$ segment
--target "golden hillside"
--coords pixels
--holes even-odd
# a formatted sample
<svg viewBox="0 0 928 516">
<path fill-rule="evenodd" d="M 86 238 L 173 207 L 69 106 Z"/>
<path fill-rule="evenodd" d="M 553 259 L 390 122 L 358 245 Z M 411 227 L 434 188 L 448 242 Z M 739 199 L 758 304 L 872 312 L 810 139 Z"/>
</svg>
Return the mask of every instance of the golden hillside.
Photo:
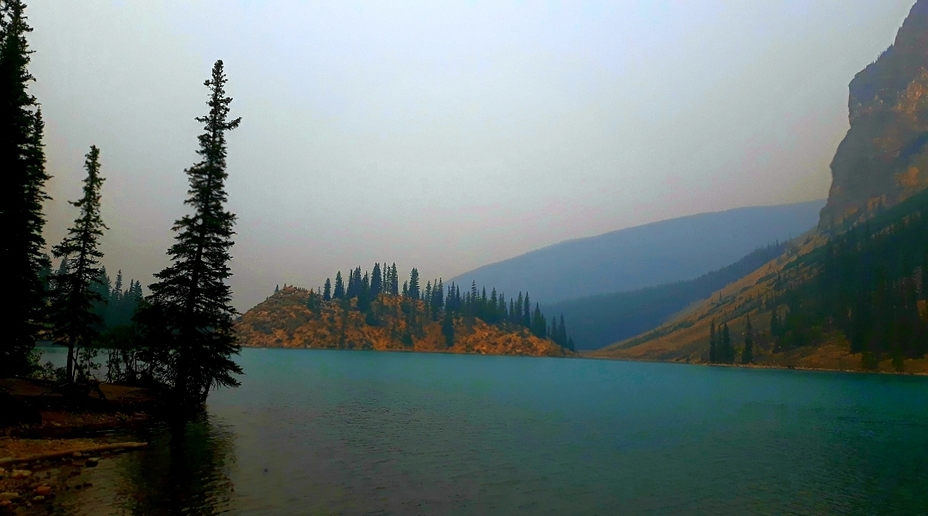
<svg viewBox="0 0 928 516">
<path fill-rule="evenodd" d="M 439 321 L 430 321 L 425 314 L 422 302 L 418 300 L 414 324 L 409 324 L 411 319 L 401 297 L 381 295 L 372 304 L 369 315 L 336 301 L 320 302 L 314 311 L 307 307 L 308 291 L 292 287 L 286 287 L 246 312 L 236 324 L 236 329 L 241 345 L 249 347 L 273 347 L 327 349 L 353 349 L 464 353 L 560 357 L 573 355 L 550 340 L 538 338 L 522 328 L 517 331 L 507 331 L 477 319 L 456 318 L 454 325 L 455 335 L 453 345 L 448 347 Z"/>
<path fill-rule="evenodd" d="M 794 245 L 783 255 L 717 292 L 708 299 L 669 322 L 651 331 L 590 353 L 591 357 L 634 360 L 694 363 L 709 363 L 710 323 L 728 322 L 736 348 L 740 354 L 748 316 L 751 321 L 755 345 L 753 366 L 854 371 L 862 370 L 862 354 L 850 352 L 850 345 L 842 335 L 831 335 L 820 345 L 804 347 L 777 353 L 770 332 L 771 312 L 765 301 L 777 294 L 776 279 L 799 259 L 827 241 L 820 233 L 811 233 L 796 240 Z M 928 373 L 928 359 L 906 360 L 905 371 L 911 373 Z M 889 372 L 894 370 L 890 359 L 879 362 L 877 370 Z M 793 278 L 804 276 L 808 271 L 793 269 L 788 275 Z"/>
</svg>

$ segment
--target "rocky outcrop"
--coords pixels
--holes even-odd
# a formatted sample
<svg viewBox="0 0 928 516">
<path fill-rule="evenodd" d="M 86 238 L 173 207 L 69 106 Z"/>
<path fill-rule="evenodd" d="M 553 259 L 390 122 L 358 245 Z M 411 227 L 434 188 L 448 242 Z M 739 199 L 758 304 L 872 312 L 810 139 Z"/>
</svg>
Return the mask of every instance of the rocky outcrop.
<svg viewBox="0 0 928 516">
<path fill-rule="evenodd" d="M 840 230 L 869 217 L 882 208 L 895 204 L 928 186 L 928 0 L 918 0 L 900 29 L 894 43 L 877 60 L 855 76 L 849 87 L 849 111 L 850 129 L 838 148 L 831 166 L 833 181 L 826 206 L 821 213 L 819 228 L 825 230 Z"/>
<path fill-rule="evenodd" d="M 454 323 L 454 339 L 449 347 L 440 323 L 426 318 L 421 300 L 416 303 L 417 315 L 410 316 L 411 301 L 392 296 L 380 296 L 371 306 L 369 311 L 362 313 L 353 306 L 334 301 L 326 302 L 318 301 L 311 310 L 307 305 L 308 291 L 292 287 L 285 287 L 262 303 L 247 311 L 236 325 L 236 332 L 242 345 L 248 347 L 274 347 L 328 349 L 357 349 L 539 356 L 567 356 L 572 354 L 550 340 L 538 338 L 523 328 L 510 330 L 487 324 L 476 318 L 469 320 L 459 316 Z"/>
</svg>

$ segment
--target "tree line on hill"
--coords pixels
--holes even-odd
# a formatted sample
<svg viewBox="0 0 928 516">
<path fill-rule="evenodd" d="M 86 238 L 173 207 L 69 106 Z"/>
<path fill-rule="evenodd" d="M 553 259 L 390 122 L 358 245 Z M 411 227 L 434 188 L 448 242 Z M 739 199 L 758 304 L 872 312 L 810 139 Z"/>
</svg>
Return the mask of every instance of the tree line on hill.
<svg viewBox="0 0 928 516">
<path fill-rule="evenodd" d="M 79 213 L 64 239 L 50 250 L 62 262 L 53 273 L 45 249 L 43 203 L 50 200 L 45 187 L 49 177 L 45 167 L 41 106 L 27 88 L 34 79 L 29 71 L 30 54 L 27 36 L 30 30 L 22 0 L 0 0 L 0 167 L 3 171 L 0 188 L 0 225 L 5 231 L 0 257 L 5 266 L 5 277 L 16 301 L 0 312 L 6 335 L 0 342 L 0 377 L 36 374 L 39 369 L 35 342 L 46 337 L 69 348 L 63 381 L 71 383 L 89 374 L 92 351 L 106 334 L 108 346 L 121 350 L 114 368 L 121 379 L 147 383 L 154 387 L 184 413 L 202 405 L 211 387 L 238 385 L 234 375 L 242 372 L 230 357 L 240 349 L 233 336 L 231 294 L 227 282 L 235 216 L 226 210 L 226 133 L 239 125 L 241 119 L 229 119 L 231 98 L 225 96 L 226 77 L 222 61 L 216 62 L 206 83 L 208 114 L 195 119 L 204 126 L 199 138 L 198 161 L 185 171 L 191 184 L 185 203 L 192 211 L 174 223 L 175 241 L 168 251 L 172 263 L 156 275 L 156 282 L 149 286 L 150 294 L 143 298 L 141 287 L 135 280 L 123 291 L 120 274 L 114 287 L 109 286 L 101 261 L 100 241 L 106 228 L 100 213 L 102 183 L 100 150 L 92 144 L 84 162 L 86 173 L 80 199 L 70 202 Z M 105 334 L 107 327 L 129 329 Z"/>
<path fill-rule="evenodd" d="M 735 364 L 738 360 L 738 352 L 732 339 L 731 332 L 726 321 L 717 327 L 714 319 L 710 323 L 709 354 L 709 363 L 728 364 Z M 742 344 L 741 348 L 740 363 L 744 364 L 748 364 L 752 362 L 754 358 L 754 330 L 748 315 Z"/>
<path fill-rule="evenodd" d="M 770 333 L 779 352 L 819 343 L 838 334 L 848 340 L 853 353 L 862 353 L 862 366 L 874 369 L 880 360 L 890 357 L 896 370 L 903 370 L 905 358 L 924 357 L 928 349 L 928 226 L 928 192 L 921 192 L 869 221 L 830 238 L 827 244 L 782 272 L 777 281 L 777 295 L 766 302 L 771 314 Z"/>
<path fill-rule="evenodd" d="M 454 321 L 460 319 L 468 324 L 477 318 L 488 324 L 512 331 L 520 331 L 523 327 L 539 338 L 548 339 L 568 350 L 575 351 L 573 339 L 568 335 L 563 314 L 559 318 L 551 317 L 549 321 L 536 302 L 533 309 L 528 293 L 519 292 L 517 297 L 508 299 L 494 288 L 488 294 L 485 287 L 479 289 L 473 281 L 469 291 L 463 291 L 454 282 L 446 288 L 442 279 L 430 280 L 422 288 L 418 268 L 412 268 L 408 278 L 400 286 L 396 263 L 391 265 L 376 263 L 370 272 L 361 270 L 360 265 L 349 270 L 347 284 L 339 270 L 333 283 L 329 277 L 319 291 L 310 289 L 307 305 L 311 310 L 318 307 L 318 303 L 342 302 L 345 308 L 352 307 L 366 314 L 368 324 L 376 325 L 379 306 L 373 305 L 380 295 L 400 298 L 402 310 L 406 317 L 408 327 L 415 328 L 428 321 L 441 321 L 448 347 L 454 344 Z"/>
<path fill-rule="evenodd" d="M 694 302 L 705 299 L 726 285 L 742 277 L 781 255 L 788 245 L 784 242 L 776 242 L 753 251 L 732 264 L 693 279 L 630 291 L 586 297 L 550 304 L 542 304 L 542 309 L 556 313 L 560 312 L 571 322 L 572 334 L 579 348 L 586 350 L 598 349 L 643 333 L 659 326 Z"/>
</svg>

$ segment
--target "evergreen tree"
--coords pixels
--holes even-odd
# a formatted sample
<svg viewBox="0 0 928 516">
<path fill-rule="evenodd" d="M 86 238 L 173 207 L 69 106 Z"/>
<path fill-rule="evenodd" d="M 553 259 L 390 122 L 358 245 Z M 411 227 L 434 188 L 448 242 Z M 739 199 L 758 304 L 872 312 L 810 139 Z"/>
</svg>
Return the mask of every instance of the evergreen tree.
<svg viewBox="0 0 928 516">
<path fill-rule="evenodd" d="M 323 300 L 325 301 L 329 301 L 332 299 L 331 290 L 331 283 L 329 278 L 326 278 L 323 291 Z"/>
<path fill-rule="evenodd" d="M 355 271 L 353 269 L 349 269 L 348 278 L 345 294 L 345 296 L 349 299 L 353 298 L 357 296 L 357 283 L 355 275 Z"/>
<path fill-rule="evenodd" d="M 730 331 L 726 321 L 721 328 L 719 341 L 720 361 L 724 363 L 733 363 L 735 354 L 732 342 L 731 343 Z"/>
<path fill-rule="evenodd" d="M 370 292 L 370 283 L 368 275 L 366 271 L 364 275 L 358 282 L 357 305 L 358 310 L 364 313 L 368 312 L 370 308 L 371 297 Z"/>
<path fill-rule="evenodd" d="M 782 334 L 782 326 L 779 315 L 778 310 L 776 306 L 774 306 L 771 311 L 770 333 L 773 338 L 778 339 Z"/>
<path fill-rule="evenodd" d="M 560 316 L 560 323 L 558 326 L 559 332 L 556 342 L 564 348 L 567 344 L 568 338 L 565 321 L 562 313 Z"/>
<path fill-rule="evenodd" d="M 715 363 L 719 361 L 718 354 L 718 347 L 716 327 L 714 318 L 710 323 L 710 332 L 709 341 L 710 343 L 709 360 L 710 363 Z"/>
<path fill-rule="evenodd" d="M 416 267 L 411 270 L 408 286 L 407 292 L 409 297 L 416 300 L 420 298 L 419 273 Z"/>
<path fill-rule="evenodd" d="M 445 338 L 446 346 L 450 348 L 454 345 L 454 319 L 451 311 L 445 311 L 442 323 L 442 333 Z"/>
<path fill-rule="evenodd" d="M 345 296 L 345 289 L 343 279 L 340 271 L 338 271 L 336 276 L 333 295 L 333 299 L 343 299 Z"/>
<path fill-rule="evenodd" d="M 524 300 L 522 325 L 526 328 L 531 328 L 530 298 L 527 291 Z"/>
<path fill-rule="evenodd" d="M 370 287 L 370 293 L 371 299 L 376 299 L 380 293 L 383 287 L 383 279 L 381 269 L 379 263 L 375 263 L 374 267 L 371 274 Z"/>
<path fill-rule="evenodd" d="M 96 304 L 106 300 L 97 287 L 103 271 L 99 264 L 102 253 L 99 249 L 99 241 L 106 227 L 100 215 L 101 188 L 104 180 L 100 173 L 99 150 L 92 145 L 86 157 L 85 168 L 88 176 L 84 179 L 83 194 L 79 201 L 69 203 L 79 209 L 79 215 L 64 240 L 52 249 L 53 256 L 63 259 L 69 257 L 66 270 L 55 277 L 55 287 L 50 296 L 49 316 L 55 339 L 68 347 L 66 377 L 68 383 L 75 380 L 75 351 L 90 346 L 98 336 L 103 319 L 94 309 Z"/>
<path fill-rule="evenodd" d="M 750 364 L 753 360 L 753 330 L 750 319 L 750 315 L 747 315 L 744 344 L 744 348 L 742 352 L 742 364 Z"/>
<path fill-rule="evenodd" d="M 235 311 L 231 304 L 231 289 L 225 282 L 230 276 L 229 262 L 235 216 L 224 208 L 228 196 L 225 190 L 227 147 L 225 134 L 239 126 L 241 118 L 229 120 L 231 98 L 225 95 L 226 76 L 220 59 L 213 67 L 211 78 L 204 83 L 209 90 L 209 115 L 195 119 L 204 125 L 204 131 L 198 138 L 200 147 L 196 152 L 202 160 L 185 170 L 190 182 L 189 197 L 185 202 L 194 212 L 179 219 L 174 226 L 175 242 L 168 251 L 172 263 L 156 275 L 158 281 L 150 286 L 149 307 L 141 317 L 149 331 L 150 347 L 158 362 L 166 367 L 162 378 L 170 385 L 181 408 L 191 409 L 204 403 L 211 387 L 240 385 L 234 375 L 243 372 L 231 357 L 241 349 L 236 342 L 232 320 Z"/>
<path fill-rule="evenodd" d="M 397 268 L 395 263 L 393 263 L 390 269 L 390 294 L 394 296 L 399 295 L 399 291 L 398 276 Z"/>
<path fill-rule="evenodd" d="M 38 102 L 28 91 L 28 84 L 34 80 L 28 69 L 31 55 L 25 35 L 31 32 L 25 14 L 25 6 L 21 0 L 8 0 L 0 3 L 0 113 L 0 178 L 0 226 L 4 231 L 0 252 L 0 261 L 6 269 L 6 287 L 15 300 L 0 311 L 0 324 L 4 329 L 4 335 L 0 342 L 0 377 L 29 373 L 32 366 L 30 355 L 41 327 L 45 290 L 39 275 L 50 265 L 42 251 L 45 246 L 43 231 L 45 221 L 41 204 L 49 198 L 43 190 L 49 177 L 46 172 L 42 138 L 44 126 Z"/>
<path fill-rule="evenodd" d="M 541 312 L 538 304 L 536 303 L 530 327 L 530 331 L 536 336 L 542 339 L 546 337 L 547 324 L 545 318 Z"/>
</svg>

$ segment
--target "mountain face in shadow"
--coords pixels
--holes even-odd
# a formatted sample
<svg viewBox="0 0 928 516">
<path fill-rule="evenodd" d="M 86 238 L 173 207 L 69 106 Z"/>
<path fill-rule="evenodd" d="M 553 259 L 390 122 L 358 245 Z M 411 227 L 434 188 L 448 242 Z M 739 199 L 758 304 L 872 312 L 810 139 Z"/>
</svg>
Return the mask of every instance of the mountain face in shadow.
<svg viewBox="0 0 928 516">
<path fill-rule="evenodd" d="M 849 85 L 849 113 L 850 129 L 838 148 L 831 165 L 833 180 L 827 204 L 822 211 L 819 227 L 824 230 L 841 230 L 907 198 L 928 186 L 928 0 L 918 0 L 897 34 L 895 41 L 878 59 L 856 75 Z"/>
<path fill-rule="evenodd" d="M 786 241 L 777 245 L 772 245 L 758 249 L 732 264 L 689 281 L 682 281 L 630 291 L 579 298 L 544 306 L 546 313 L 563 314 L 578 350 L 582 351 L 599 349 L 655 328 L 696 302 L 710 297 L 713 293 L 781 255 L 787 247 Z"/>
<path fill-rule="evenodd" d="M 458 284 L 494 285 L 499 291 L 510 295 L 527 289 L 533 300 L 545 304 L 592 295 L 613 293 L 691 279 L 733 263 L 757 248 L 803 234 L 815 226 L 824 200 L 765 207 L 749 207 L 672 219 L 616 231 L 592 237 L 566 241 L 510 259 L 484 266 L 454 278 Z"/>
</svg>

